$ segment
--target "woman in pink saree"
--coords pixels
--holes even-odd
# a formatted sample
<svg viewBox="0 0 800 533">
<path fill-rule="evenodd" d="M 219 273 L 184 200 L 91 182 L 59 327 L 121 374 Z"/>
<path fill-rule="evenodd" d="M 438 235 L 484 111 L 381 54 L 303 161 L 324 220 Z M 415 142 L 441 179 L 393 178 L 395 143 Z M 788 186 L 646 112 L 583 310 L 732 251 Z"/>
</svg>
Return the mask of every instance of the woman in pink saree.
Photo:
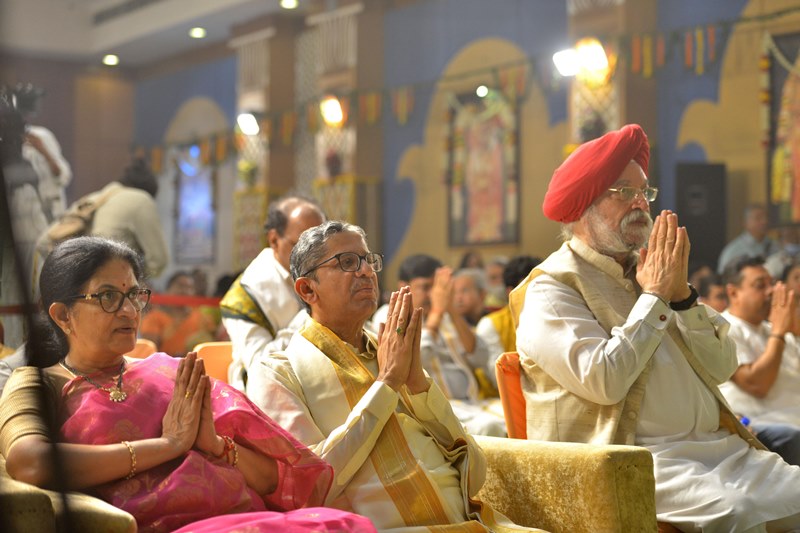
<svg viewBox="0 0 800 533">
<path fill-rule="evenodd" d="M 298 531 L 375 531 L 368 519 L 338 510 L 321 508 L 333 476 L 331 467 L 278 426 L 238 391 L 205 375 L 202 360 L 192 353 L 182 360 L 158 353 L 142 361 L 123 357 L 134 346 L 141 313 L 149 300 L 149 291 L 138 284 L 142 276 L 142 259 L 126 246 L 102 238 L 84 237 L 64 242 L 53 251 L 43 266 L 40 287 L 53 335 L 50 352 L 58 362 L 44 369 L 45 391 L 60 428 L 57 445 L 68 488 L 87 491 L 134 515 L 140 531 Z M 53 485 L 49 440 L 35 402 L 40 388 L 36 368 L 24 367 L 16 370 L 7 384 L 0 405 L 0 451 L 5 456 L 7 472 L 16 479 L 44 487 Z"/>
</svg>

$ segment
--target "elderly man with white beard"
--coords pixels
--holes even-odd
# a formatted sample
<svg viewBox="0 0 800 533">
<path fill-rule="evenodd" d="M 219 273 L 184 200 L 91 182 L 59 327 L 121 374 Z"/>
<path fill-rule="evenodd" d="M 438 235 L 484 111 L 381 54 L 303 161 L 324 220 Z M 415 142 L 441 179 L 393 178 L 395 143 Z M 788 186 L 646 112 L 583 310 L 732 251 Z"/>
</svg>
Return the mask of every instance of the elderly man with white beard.
<svg viewBox="0 0 800 533">
<path fill-rule="evenodd" d="M 653 453 L 657 517 L 664 530 L 701 531 L 786 531 L 800 528 L 800 470 L 768 451 L 736 419 L 717 388 L 737 369 L 734 342 L 727 337 L 728 323 L 709 307 L 696 305 L 697 291 L 687 283 L 689 238 L 674 212 L 664 210 L 652 223 L 648 208 L 658 191 L 648 185 L 649 143 L 640 126 L 631 124 L 579 147 L 554 173 L 543 203 L 544 215 L 563 224 L 564 245 L 539 265 L 511 295 L 510 305 L 517 324 L 517 345 L 523 370 L 522 384 L 527 406 L 527 436 L 532 439 L 644 446 Z"/>
</svg>

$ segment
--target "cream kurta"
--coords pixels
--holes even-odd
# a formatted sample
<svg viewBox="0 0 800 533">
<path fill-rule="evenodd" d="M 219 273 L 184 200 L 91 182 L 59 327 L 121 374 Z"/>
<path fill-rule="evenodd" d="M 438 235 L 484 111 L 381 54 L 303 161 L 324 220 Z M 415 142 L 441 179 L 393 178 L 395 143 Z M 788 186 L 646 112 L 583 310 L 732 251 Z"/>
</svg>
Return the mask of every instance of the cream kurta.
<svg viewBox="0 0 800 533">
<path fill-rule="evenodd" d="M 722 384 L 720 388 L 736 412 L 749 418 L 755 424 L 786 424 L 800 426 L 800 346 L 796 337 L 787 332 L 778 377 L 766 396 L 758 398 L 744 391 L 731 381 Z M 725 311 L 722 316 L 731 323 L 730 336 L 736 342 L 738 361 L 740 365 L 751 363 L 757 360 L 765 351 L 771 328 L 767 321 L 755 326 Z"/>
<path fill-rule="evenodd" d="M 656 482 L 656 504 L 658 520 L 672 523 L 686 531 L 739 531 L 800 512 L 800 468 L 787 465 L 775 454 L 751 448 L 743 439 L 720 427 L 720 406 L 711 389 L 695 373 L 671 337 L 664 332 L 674 320 L 684 342 L 714 380 L 722 382 L 737 368 L 733 343 L 727 336 L 727 322 L 704 305 L 676 313 L 654 296 L 644 295 L 612 259 L 598 254 L 575 237 L 538 268 L 545 272 L 558 272 L 567 259 L 580 266 L 576 274 L 585 285 L 600 293 L 617 312 L 628 312 L 623 324 L 613 328 L 610 336 L 576 290 L 544 273 L 533 279 L 527 288 L 517 334 L 517 346 L 522 362 L 531 361 L 571 393 L 604 407 L 623 401 L 635 380 L 651 363 L 640 410 L 627 413 L 638 418 L 635 431 L 635 444 L 645 446 L 653 453 Z M 634 304 L 625 311 L 617 306 L 627 298 Z"/>
<path fill-rule="evenodd" d="M 332 361 L 304 336 L 297 332 L 285 351 L 260 360 L 251 370 L 249 379 L 261 393 L 250 398 L 272 418 L 334 467 L 335 478 L 326 504 L 370 517 L 379 530 L 426 531 L 426 527 L 408 527 L 408 513 L 397 501 L 398 495 L 383 483 L 376 469 L 380 465 L 396 472 L 407 472 L 412 466 L 400 463 L 401 453 L 381 456 L 376 450 L 379 437 L 391 429 L 391 420 L 395 414 L 401 433 L 394 433 L 399 450 L 407 447 L 428 480 L 450 524 L 468 521 L 468 497 L 473 497 L 484 483 L 486 465 L 484 456 L 472 438 L 466 434 L 445 397 L 434 383 L 426 393 L 407 395 L 405 400 L 384 383 L 375 381 L 352 408 L 348 402 L 347 393 Z M 377 375 L 377 362 L 372 354 L 359 354 L 349 347 L 349 358 L 368 370 L 372 376 Z M 420 496 L 404 494 L 413 509 Z M 499 524 L 508 520 L 497 513 L 492 513 Z M 458 459 L 450 450 L 454 447 L 463 449 Z M 496 528 L 503 532 L 510 526 L 520 530 L 528 529 L 506 523 L 506 528 Z"/>
<path fill-rule="evenodd" d="M 294 291 L 294 287 L 289 273 L 277 260 L 271 248 L 265 248 L 248 266 L 242 274 L 240 282 L 267 318 L 276 332 L 275 337 L 265 328 L 253 322 L 237 318 L 223 317 L 222 322 L 232 342 L 232 362 L 229 368 L 229 384 L 240 390 L 245 391 L 244 376 L 259 354 L 283 349 L 288 341 L 276 343 L 273 341 L 288 338 L 281 330 L 287 328 L 292 320 L 301 310 L 301 305 Z M 302 325 L 302 318 L 297 324 Z"/>
</svg>

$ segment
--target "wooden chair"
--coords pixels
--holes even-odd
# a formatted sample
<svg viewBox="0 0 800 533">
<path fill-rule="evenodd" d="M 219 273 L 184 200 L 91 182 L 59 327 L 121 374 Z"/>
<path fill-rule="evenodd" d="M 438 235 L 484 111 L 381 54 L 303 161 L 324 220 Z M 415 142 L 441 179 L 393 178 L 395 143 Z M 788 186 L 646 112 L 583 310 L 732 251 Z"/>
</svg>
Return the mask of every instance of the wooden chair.
<svg viewBox="0 0 800 533">
<path fill-rule="evenodd" d="M 228 368 L 232 361 L 232 343 L 229 341 L 214 341 L 201 343 L 195 346 L 193 351 L 197 352 L 198 357 L 203 359 L 206 372 L 210 377 L 213 377 L 226 383 L 228 382 Z"/>
<path fill-rule="evenodd" d="M 509 437 L 517 439 L 527 439 L 526 405 L 521 386 L 521 381 L 519 357 L 517 352 L 506 352 L 501 355 L 496 362 L 495 367 L 498 387 Z"/>
<path fill-rule="evenodd" d="M 135 346 L 133 350 L 125 355 L 136 358 L 143 359 L 154 353 L 158 351 L 156 343 L 151 340 L 144 338 L 138 338 Z"/>
</svg>

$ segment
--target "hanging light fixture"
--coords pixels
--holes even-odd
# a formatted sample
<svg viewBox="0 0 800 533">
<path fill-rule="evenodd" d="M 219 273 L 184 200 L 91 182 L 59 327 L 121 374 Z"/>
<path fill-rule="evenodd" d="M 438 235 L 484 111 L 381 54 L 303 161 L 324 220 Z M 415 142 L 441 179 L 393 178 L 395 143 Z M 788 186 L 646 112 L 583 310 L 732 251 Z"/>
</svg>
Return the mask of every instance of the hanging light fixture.
<svg viewBox="0 0 800 533">
<path fill-rule="evenodd" d="M 237 117 L 237 124 L 239 128 L 244 135 L 253 136 L 258 134 L 260 130 L 258 122 L 254 114 L 250 112 L 242 112 Z"/>
<path fill-rule="evenodd" d="M 603 46 L 597 38 L 583 38 L 576 43 L 575 47 L 557 52 L 553 56 L 553 61 L 557 69 L 562 76 L 578 76 L 584 81 L 597 82 L 606 78 L 609 71 L 609 61 Z"/>
<path fill-rule="evenodd" d="M 320 103 L 320 112 L 324 121 L 328 126 L 335 127 L 342 127 L 344 120 L 344 114 L 341 103 L 337 97 L 333 96 L 327 96 Z"/>
</svg>

